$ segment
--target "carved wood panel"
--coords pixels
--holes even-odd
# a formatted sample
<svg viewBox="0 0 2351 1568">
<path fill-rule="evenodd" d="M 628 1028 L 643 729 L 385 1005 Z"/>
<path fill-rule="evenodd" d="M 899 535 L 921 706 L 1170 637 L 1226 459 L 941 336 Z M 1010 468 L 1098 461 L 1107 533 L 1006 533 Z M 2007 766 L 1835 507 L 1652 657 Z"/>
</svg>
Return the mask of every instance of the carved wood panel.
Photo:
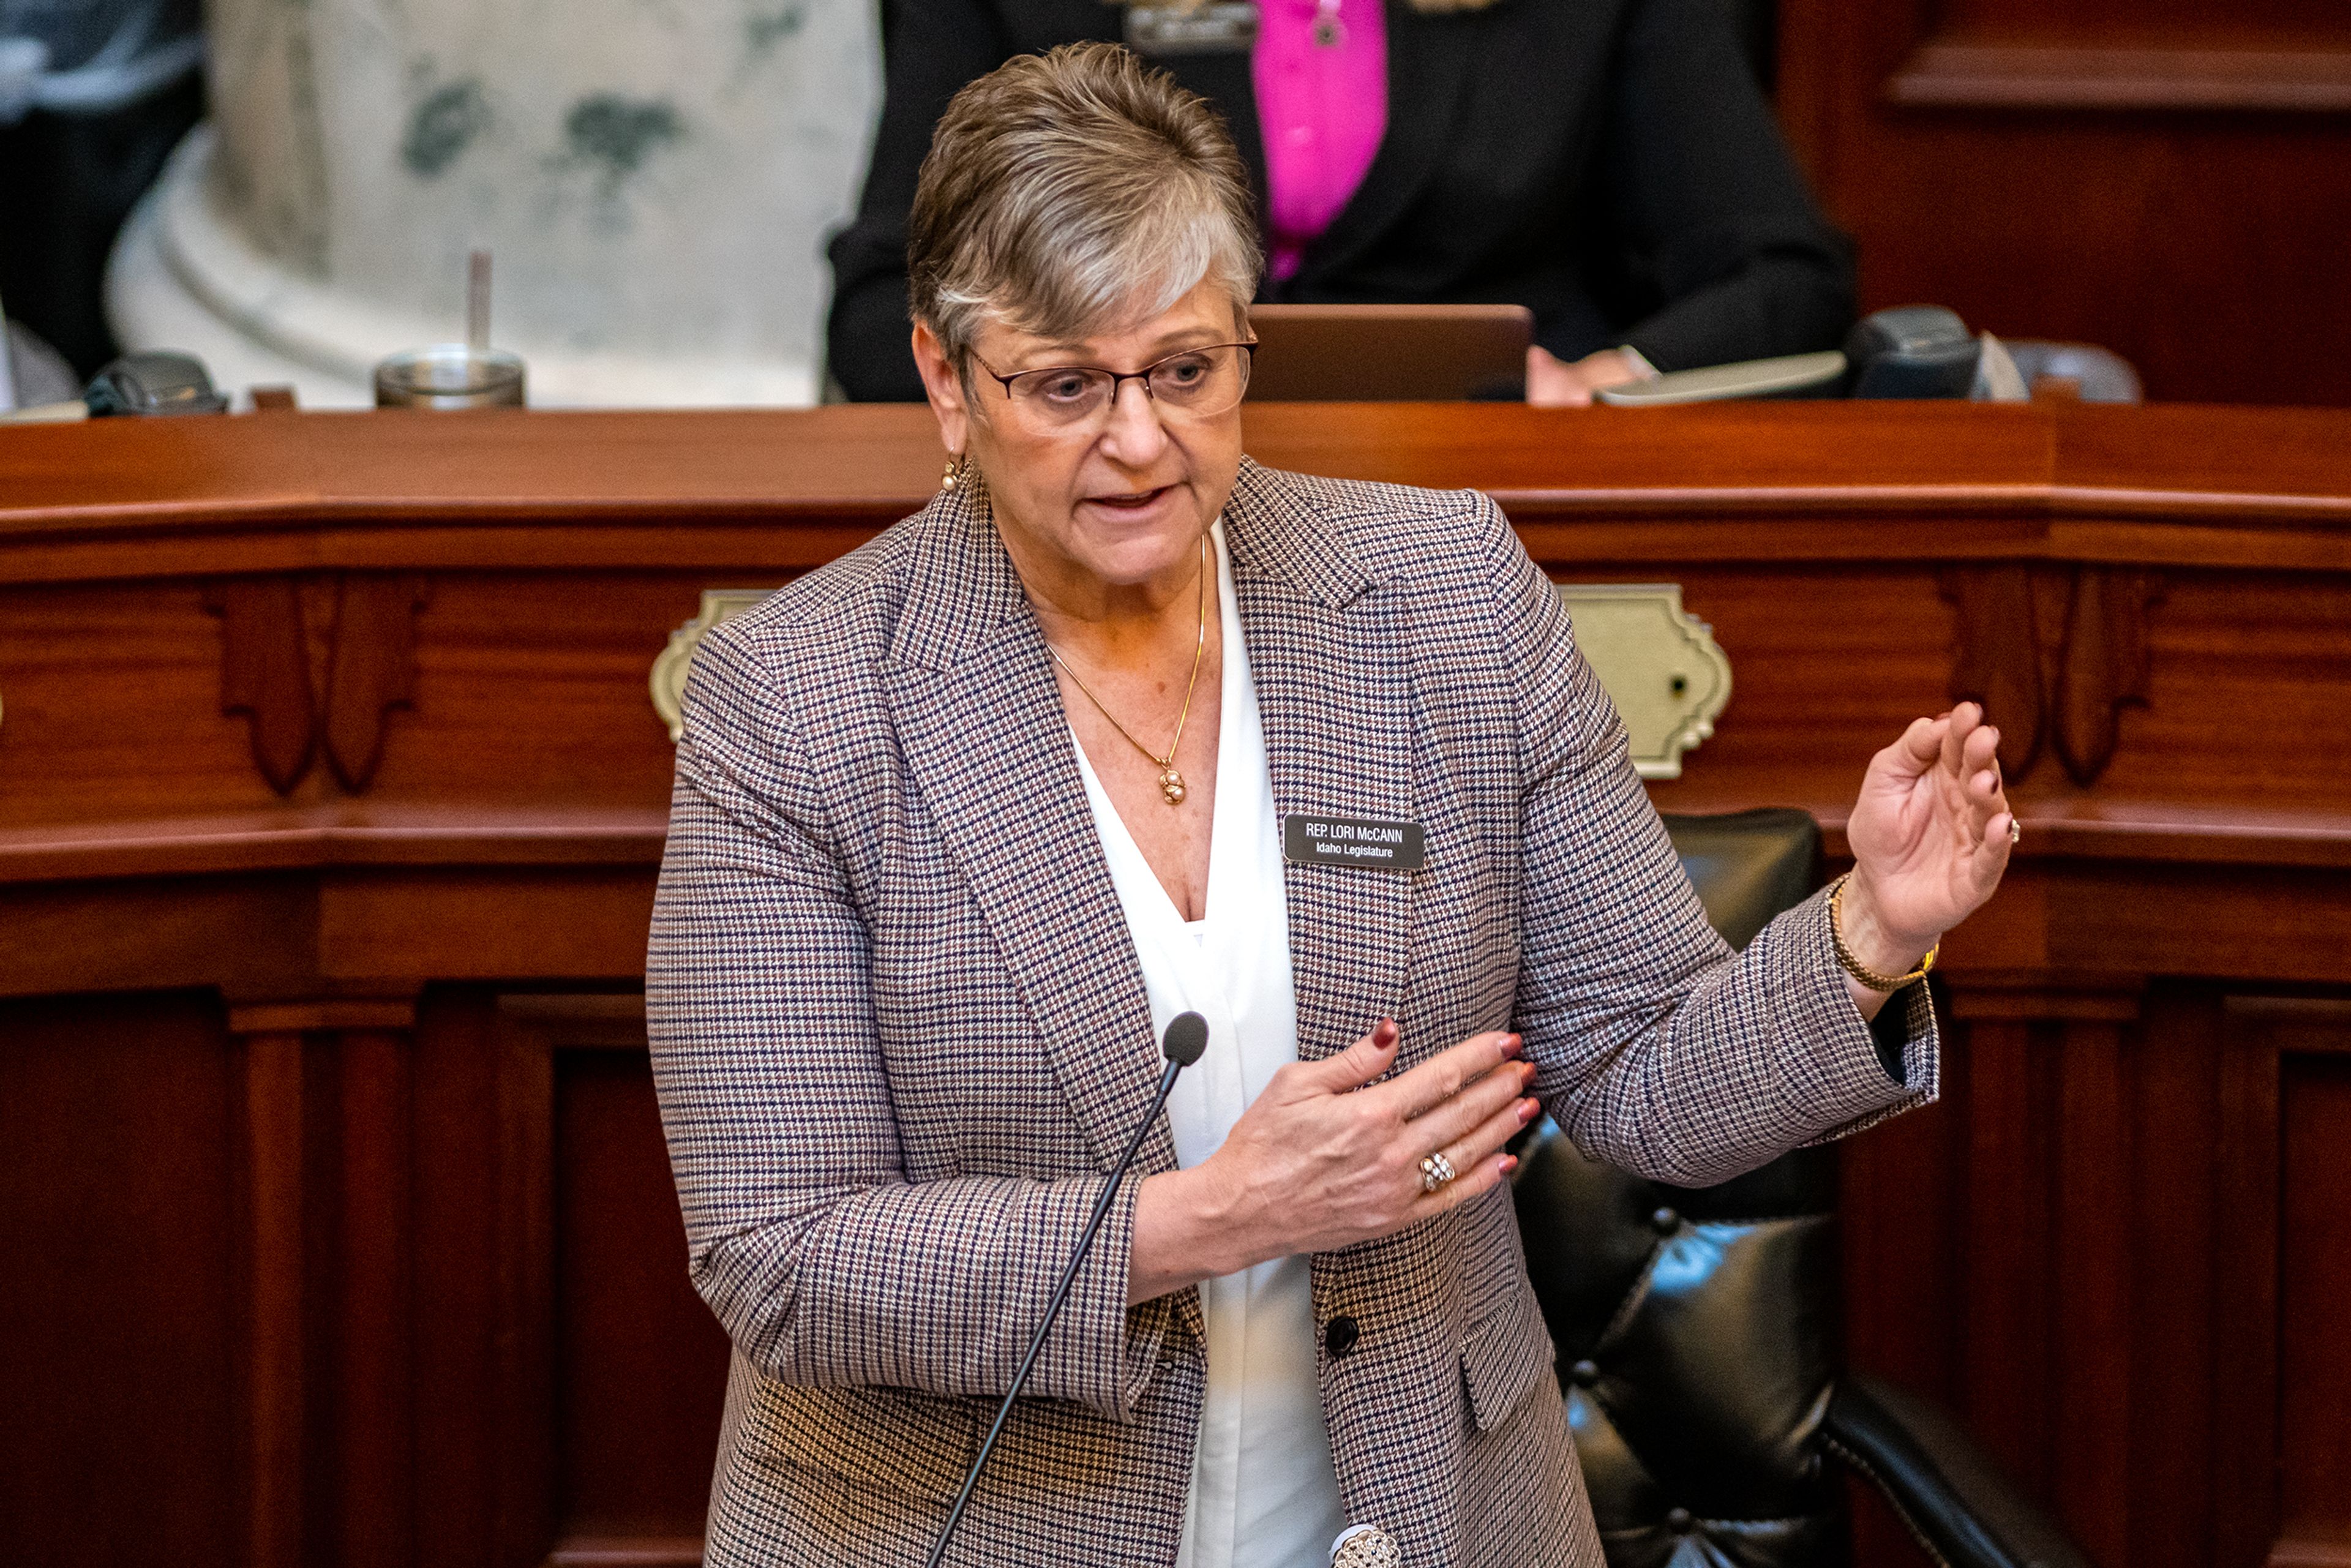
<svg viewBox="0 0 2351 1568">
<path fill-rule="evenodd" d="M 428 599 L 423 580 L 405 575 L 340 573 L 309 585 L 291 576 L 227 579 L 208 588 L 205 605 L 222 619 L 222 713 L 248 720 L 255 767 L 280 796 L 293 792 L 322 748 L 336 779 L 350 794 L 365 794 L 381 760 L 388 715 L 414 698 L 415 618 Z"/>
<path fill-rule="evenodd" d="M 2072 781 L 2085 788 L 2102 777 L 2118 745 L 2123 709 L 2147 702 L 2149 668 L 2147 615 L 2162 596 L 2158 576 L 2150 571 L 2085 565 L 2043 567 L 2003 564 L 1948 568 L 1940 575 L 1942 597 L 1957 610 L 1958 640 L 1949 695 L 1952 701 L 1979 701 L 2001 730 L 2001 761 L 2007 779 L 2020 783 L 2030 776 L 2044 749 L 2053 749 Z"/>
</svg>

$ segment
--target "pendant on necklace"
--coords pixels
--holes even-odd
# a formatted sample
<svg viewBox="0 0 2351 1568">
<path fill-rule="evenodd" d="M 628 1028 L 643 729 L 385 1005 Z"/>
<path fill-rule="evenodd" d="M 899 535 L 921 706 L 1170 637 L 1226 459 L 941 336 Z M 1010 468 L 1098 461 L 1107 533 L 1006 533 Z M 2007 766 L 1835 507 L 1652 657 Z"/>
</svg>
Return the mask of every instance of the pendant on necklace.
<svg viewBox="0 0 2351 1568">
<path fill-rule="evenodd" d="M 1170 764 L 1163 764 L 1163 769 L 1159 777 L 1159 787 L 1170 807 L 1179 805 L 1186 797 L 1186 789 L 1180 772 Z"/>
<path fill-rule="evenodd" d="M 1312 40 L 1319 48 L 1335 48 L 1343 44 L 1346 37 L 1346 30 L 1339 16 L 1342 0 L 1318 0 L 1318 11 L 1311 28 Z"/>
</svg>

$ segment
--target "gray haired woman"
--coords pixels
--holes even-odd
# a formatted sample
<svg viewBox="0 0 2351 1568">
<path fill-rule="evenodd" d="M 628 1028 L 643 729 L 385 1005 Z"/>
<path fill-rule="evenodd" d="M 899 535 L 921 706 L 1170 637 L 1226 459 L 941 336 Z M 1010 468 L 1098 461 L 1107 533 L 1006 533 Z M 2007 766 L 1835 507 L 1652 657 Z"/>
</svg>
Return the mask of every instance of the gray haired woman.
<svg viewBox="0 0 2351 1568">
<path fill-rule="evenodd" d="M 1546 1108 L 1586 1151 L 1672 1183 L 1707 1183 L 1933 1097 L 1938 1046 L 1920 961 L 1998 883 L 2014 831 L 1978 711 L 1920 719 L 1871 762 L 1848 830 L 1857 869 L 1733 955 L 1709 930 L 1628 761 L 1624 727 L 1575 649 L 1562 603 L 1489 499 L 1273 473 L 1242 455 L 1257 255 L 1242 166 L 1214 112 L 1113 47 L 1015 59 L 954 99 L 924 170 L 911 234 L 914 350 L 949 458 L 934 504 L 707 638 L 692 676 L 647 977 L 659 1087 L 697 1283 L 736 1346 L 707 1536 L 712 1563 L 921 1563 L 1158 1071 L 1155 1039 L 1182 1010 L 1209 1020 L 1209 1048 L 1153 1125 L 956 1535 L 949 1562 L 1308 1568 L 1351 1523 L 1375 1526 L 1416 1566 L 1600 1563 L 1506 1186 L 1510 1136 Z"/>
</svg>

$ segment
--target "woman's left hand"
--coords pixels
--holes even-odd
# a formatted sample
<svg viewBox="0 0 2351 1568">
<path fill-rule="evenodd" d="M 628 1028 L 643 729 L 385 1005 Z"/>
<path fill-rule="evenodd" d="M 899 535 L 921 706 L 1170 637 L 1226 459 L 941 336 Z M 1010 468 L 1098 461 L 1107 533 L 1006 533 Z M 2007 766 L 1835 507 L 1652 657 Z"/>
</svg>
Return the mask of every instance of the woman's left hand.
<svg viewBox="0 0 2351 1568">
<path fill-rule="evenodd" d="M 1846 835 L 1856 866 L 1841 903 L 1841 931 L 1848 947 L 1867 967 L 1893 976 L 1907 972 L 1950 929 L 1985 903 L 1998 884 L 2011 855 L 2013 815 L 2004 795 L 1996 754 L 1999 737 L 1977 704 L 1964 703 L 1937 719 L 1918 718 L 1898 740 L 1873 758 L 1849 821 Z"/>
</svg>

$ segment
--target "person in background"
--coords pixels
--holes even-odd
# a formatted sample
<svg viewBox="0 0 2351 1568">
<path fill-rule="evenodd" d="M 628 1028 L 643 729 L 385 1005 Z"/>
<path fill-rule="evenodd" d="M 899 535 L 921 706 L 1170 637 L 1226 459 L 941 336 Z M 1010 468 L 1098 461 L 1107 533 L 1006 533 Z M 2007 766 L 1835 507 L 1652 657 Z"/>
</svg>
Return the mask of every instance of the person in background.
<svg viewBox="0 0 2351 1568">
<path fill-rule="evenodd" d="M 1087 38 L 1121 39 L 1221 110 L 1249 166 L 1270 266 L 1259 300 L 1306 303 L 1520 303 L 1535 314 L 1528 395 L 1536 403 L 1583 404 L 1600 388 L 1675 370 L 1836 347 L 1855 317 L 1850 246 L 1822 216 L 1794 167 L 1734 31 L 1729 0 L 1275 0 L 1126 5 L 1101 0 L 888 0 L 886 99 L 858 215 L 830 246 L 836 285 L 828 330 L 831 375 L 855 401 L 919 401 L 924 389 L 908 346 L 905 222 L 932 130 L 954 92 L 1008 57 Z"/>
</svg>

